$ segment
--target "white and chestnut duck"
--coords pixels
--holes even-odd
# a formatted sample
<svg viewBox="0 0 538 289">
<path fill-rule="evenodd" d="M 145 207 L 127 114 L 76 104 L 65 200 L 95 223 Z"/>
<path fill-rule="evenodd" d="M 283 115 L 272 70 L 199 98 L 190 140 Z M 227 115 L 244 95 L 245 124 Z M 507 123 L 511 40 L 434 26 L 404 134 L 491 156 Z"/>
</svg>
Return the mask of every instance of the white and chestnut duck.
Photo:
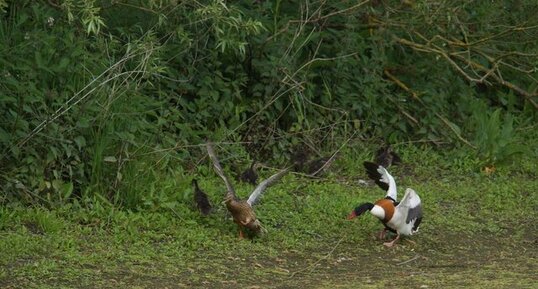
<svg viewBox="0 0 538 289">
<path fill-rule="evenodd" d="M 418 231 L 422 218 L 422 209 L 420 197 L 414 190 L 407 188 L 403 199 L 397 203 L 397 190 L 395 180 L 384 167 L 371 162 L 363 162 L 364 166 L 369 176 L 383 189 L 387 191 L 385 198 L 379 200 L 374 203 L 364 203 L 358 206 L 349 214 L 348 219 L 352 219 L 368 211 L 379 219 L 385 227 L 379 234 L 380 239 L 384 239 L 387 230 L 397 234 L 393 241 L 383 243 L 386 247 L 392 247 L 401 235 L 412 235 Z"/>
</svg>

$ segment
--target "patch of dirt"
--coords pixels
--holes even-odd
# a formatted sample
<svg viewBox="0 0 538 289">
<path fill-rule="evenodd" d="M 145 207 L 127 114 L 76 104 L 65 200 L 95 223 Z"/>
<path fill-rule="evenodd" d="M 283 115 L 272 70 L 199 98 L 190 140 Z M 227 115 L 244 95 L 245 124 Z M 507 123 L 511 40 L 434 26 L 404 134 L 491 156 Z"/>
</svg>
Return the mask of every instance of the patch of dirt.
<svg viewBox="0 0 538 289">
<path fill-rule="evenodd" d="M 393 248 L 385 248 L 380 240 L 369 239 L 366 243 L 358 244 L 343 239 L 337 240 L 325 248 L 310 252 L 284 251 L 271 256 L 259 256 L 244 254 L 240 257 L 235 256 L 233 251 L 228 256 L 195 259 L 187 261 L 177 260 L 146 262 L 110 268 L 81 266 L 75 278 L 59 279 L 52 274 L 50 279 L 37 280 L 5 279 L 2 285 L 7 288 L 35 288 L 45 284 L 51 287 L 102 288 L 295 288 L 450 288 L 456 287 L 469 288 L 531 288 L 538 283 L 538 251 L 536 247 L 536 232 L 531 232 L 524 238 L 514 242 L 508 233 L 504 238 L 491 238 L 486 235 L 445 234 L 429 238 L 422 238 L 418 235 L 411 240 L 403 239 Z"/>
<path fill-rule="evenodd" d="M 538 252 L 533 243 L 528 240 L 515 243 L 508 237 L 501 240 L 493 238 L 475 238 L 463 235 L 448 235 L 438 243 L 421 244 L 418 239 L 415 245 L 405 239 L 393 248 L 385 248 L 380 241 L 372 241 L 367 244 L 355 244 L 343 242 L 325 252 L 312 252 L 312 257 L 296 255 L 292 253 L 285 254 L 277 258 L 250 262 L 228 264 L 237 269 L 229 271 L 225 280 L 213 280 L 210 284 L 210 288 L 230 288 L 231 283 L 242 288 L 356 288 L 358 284 L 366 288 L 401 288 L 405 287 L 418 288 L 446 288 L 446 286 L 460 286 L 468 288 L 483 288 L 489 286 L 500 288 L 530 288 L 538 282 Z M 200 286 L 209 285 L 192 281 L 191 286 Z"/>
</svg>

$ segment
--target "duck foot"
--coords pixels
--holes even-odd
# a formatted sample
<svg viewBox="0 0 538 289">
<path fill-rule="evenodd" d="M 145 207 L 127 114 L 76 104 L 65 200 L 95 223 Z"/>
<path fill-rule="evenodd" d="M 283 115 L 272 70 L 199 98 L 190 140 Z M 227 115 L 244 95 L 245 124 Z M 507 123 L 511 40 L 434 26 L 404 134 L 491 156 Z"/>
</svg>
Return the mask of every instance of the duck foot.
<svg viewBox="0 0 538 289">
<path fill-rule="evenodd" d="M 397 234 L 395 238 L 390 242 L 386 242 L 385 241 L 384 246 L 389 247 L 389 248 L 394 246 L 396 241 L 400 238 L 400 234 Z"/>
</svg>

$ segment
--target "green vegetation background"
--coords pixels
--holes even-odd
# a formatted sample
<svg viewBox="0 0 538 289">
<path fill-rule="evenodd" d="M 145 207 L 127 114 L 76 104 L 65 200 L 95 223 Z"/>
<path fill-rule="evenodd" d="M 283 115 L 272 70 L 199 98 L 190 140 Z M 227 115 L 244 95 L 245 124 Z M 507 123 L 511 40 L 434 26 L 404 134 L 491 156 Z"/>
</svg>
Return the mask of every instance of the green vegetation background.
<svg viewBox="0 0 538 289">
<path fill-rule="evenodd" d="M 371 283 L 376 277 L 364 264 L 399 274 L 372 286 L 395 286 L 394 279 L 414 287 L 456 282 L 465 287 L 528 285 L 533 283 L 531 272 L 536 272 L 536 228 L 536 166 L 538 155 L 537 112 L 538 22 L 536 1 L 204 1 L 152 0 L 56 1 L 0 0 L 0 248 L 0 286 L 28 288 L 88 287 L 223 286 L 262 282 L 332 288 L 331 281 Z M 363 176 L 361 165 L 383 143 L 391 143 L 404 159 L 404 166 L 391 170 L 402 185 L 416 188 L 425 203 L 425 225 L 415 247 L 395 255 L 382 250 L 369 236 L 380 225 L 370 217 L 351 224 L 342 219 L 357 202 L 374 200 L 383 194 L 358 182 Z M 229 173 L 246 168 L 255 159 L 272 168 L 285 167 L 299 150 L 314 158 L 338 152 L 338 157 L 323 180 L 313 180 L 298 175 L 288 176 L 270 191 L 257 212 L 270 233 L 252 242 L 236 242 L 235 228 L 220 205 L 223 187 L 209 166 L 203 144 L 209 138 L 217 143 L 221 159 Z M 217 209 L 209 218 L 202 218 L 192 206 L 191 178 L 197 176 Z M 411 279 L 401 268 L 419 261 L 418 279 Z M 441 268 L 466 264 L 457 274 Z M 250 188 L 240 184 L 239 194 L 245 196 Z M 388 265 L 378 257 L 397 260 Z M 501 273 L 501 281 L 486 281 Z M 319 264 L 336 271 L 322 271 Z"/>
<path fill-rule="evenodd" d="M 0 126 L 2 202 L 14 200 L 53 204 L 84 197 L 105 199 L 119 206 L 134 209 L 156 200 L 155 194 L 164 190 L 158 181 L 166 175 L 177 176 L 179 186 L 184 178 L 195 173 L 205 157 L 204 150 L 197 147 L 207 139 L 226 143 L 226 161 L 243 168 L 255 157 L 274 167 L 284 167 L 298 148 L 304 148 L 311 157 L 332 153 L 348 140 L 362 140 L 366 143 L 417 143 L 442 149 L 460 148 L 477 160 L 477 170 L 511 161 L 514 154 L 537 154 L 521 145 L 521 140 L 536 127 L 538 29 L 534 1 L 452 2 L 408 1 L 313 1 L 193 1 L 11 1 L 1 0 L 0 55 Z"/>
</svg>

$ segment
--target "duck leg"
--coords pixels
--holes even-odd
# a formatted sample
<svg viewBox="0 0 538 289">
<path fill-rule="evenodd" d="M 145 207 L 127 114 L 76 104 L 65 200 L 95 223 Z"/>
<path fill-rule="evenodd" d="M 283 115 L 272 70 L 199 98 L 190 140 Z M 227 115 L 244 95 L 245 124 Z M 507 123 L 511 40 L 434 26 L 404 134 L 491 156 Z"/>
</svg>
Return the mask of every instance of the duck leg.
<svg viewBox="0 0 538 289">
<path fill-rule="evenodd" d="M 386 242 L 383 244 L 387 247 L 391 247 L 394 246 L 395 242 L 400 238 L 400 234 L 398 232 L 396 236 L 391 242 Z"/>
<path fill-rule="evenodd" d="M 385 236 L 387 229 L 385 228 L 384 227 L 382 231 L 380 231 L 379 235 L 379 239 L 383 240 L 385 237 Z"/>
<path fill-rule="evenodd" d="M 241 226 L 239 226 L 239 239 L 244 239 L 244 234 Z"/>
</svg>

